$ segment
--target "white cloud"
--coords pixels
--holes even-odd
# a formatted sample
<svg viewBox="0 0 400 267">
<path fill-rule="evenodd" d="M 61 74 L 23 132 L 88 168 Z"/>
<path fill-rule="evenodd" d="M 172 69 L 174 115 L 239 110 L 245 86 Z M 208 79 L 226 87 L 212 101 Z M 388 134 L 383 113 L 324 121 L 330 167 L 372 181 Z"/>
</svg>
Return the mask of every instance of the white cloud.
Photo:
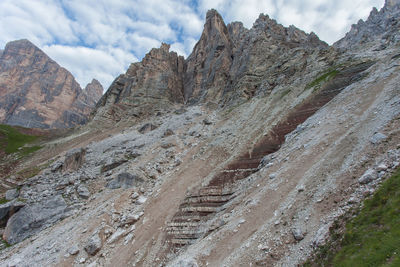
<svg viewBox="0 0 400 267">
<path fill-rule="evenodd" d="M 97 49 L 93 49 L 85 47 L 77 47 L 57 45 L 43 46 L 44 52 L 48 54 L 52 58 L 58 62 L 63 62 L 62 66 L 73 73 L 83 89 L 93 78 L 98 79 L 103 85 L 110 84 L 117 75 L 126 71 L 124 67 L 132 62 L 137 61 L 137 58 L 131 54 L 127 54 L 122 50 L 117 48 L 104 51 Z M 77 64 L 81 68 L 76 68 Z"/>
<path fill-rule="evenodd" d="M 331 43 L 342 37 L 359 18 L 365 19 L 373 6 L 382 7 L 384 0 L 339 0 L 335 1 L 323 0 L 202 0 L 197 1 L 187 0 L 54 0 L 0 0 L 0 47 L 13 40 L 27 38 L 40 47 L 61 65 L 73 73 L 79 83 L 83 86 L 93 78 L 98 78 L 106 88 L 118 74 L 125 72 L 130 63 L 139 60 L 153 47 L 159 47 L 161 42 L 171 43 L 171 49 L 187 57 L 200 36 L 207 10 L 213 7 L 219 11 L 227 23 L 234 21 L 242 21 L 246 27 L 250 28 L 261 12 L 267 14 L 286 26 L 293 24 L 307 32 L 314 31 L 324 40 Z"/>
</svg>

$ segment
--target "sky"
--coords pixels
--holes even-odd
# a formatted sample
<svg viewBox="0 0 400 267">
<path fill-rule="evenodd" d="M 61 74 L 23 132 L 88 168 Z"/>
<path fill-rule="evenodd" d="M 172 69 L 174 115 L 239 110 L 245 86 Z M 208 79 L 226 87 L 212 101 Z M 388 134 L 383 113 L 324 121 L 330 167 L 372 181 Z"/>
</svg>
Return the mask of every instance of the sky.
<svg viewBox="0 0 400 267">
<path fill-rule="evenodd" d="M 190 54 L 202 31 L 207 10 L 215 7 L 222 16 L 226 24 L 235 21 L 240 21 L 249 29 L 261 13 L 267 14 L 285 26 L 294 25 L 308 33 L 313 31 L 323 40 L 330 44 L 338 40 L 360 19 L 366 19 L 373 6 L 381 9 L 385 0 L 241 0 L 110 0 L 0 0 L 0 49 L 3 49 L 7 42 L 26 38 L 35 44 L 53 59 L 72 73 L 83 89 L 94 77 L 101 82 L 105 90 L 118 75 L 125 72 L 131 63 L 140 61 L 151 48 L 160 46 L 161 42 L 170 43 L 172 50 L 186 57 Z"/>
</svg>

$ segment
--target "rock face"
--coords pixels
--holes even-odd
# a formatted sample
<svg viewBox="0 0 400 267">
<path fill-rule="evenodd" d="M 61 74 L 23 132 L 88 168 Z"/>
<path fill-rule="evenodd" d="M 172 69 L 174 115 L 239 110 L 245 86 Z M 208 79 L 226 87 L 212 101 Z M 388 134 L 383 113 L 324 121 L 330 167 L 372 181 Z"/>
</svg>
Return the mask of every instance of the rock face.
<svg viewBox="0 0 400 267">
<path fill-rule="evenodd" d="M 345 37 L 335 43 L 334 42 L 334 47 L 344 49 L 352 49 L 372 41 L 379 42 L 377 49 L 381 50 L 392 44 L 400 43 L 400 0 L 386 0 L 383 8 L 379 11 L 374 7 L 370 14 L 366 22 L 360 19 L 357 24 L 353 24 L 350 31 L 346 35 Z"/>
<path fill-rule="evenodd" d="M 168 109 L 172 103 L 184 103 L 183 86 L 183 82 L 184 60 L 182 56 L 178 56 L 176 52 L 169 52 L 170 45 L 163 44 L 159 49 L 153 49 L 143 58 L 142 62 L 135 63 L 130 66 L 126 73 L 121 75 L 114 80 L 106 94 L 102 97 L 97 105 L 97 117 L 109 118 L 113 121 L 119 121 L 126 115 L 135 117 L 143 115 L 155 114 L 157 111 Z"/>
<path fill-rule="evenodd" d="M 207 14 L 203 32 L 200 39 L 189 56 L 186 60 L 169 51 L 169 45 L 164 44 L 158 49 L 152 49 L 145 57 L 142 62 L 132 64 L 126 73 L 118 77 L 112 84 L 97 106 L 95 120 L 106 119 L 113 121 L 118 121 L 124 118 L 132 118 L 139 117 L 170 108 L 175 104 L 193 104 L 204 103 L 223 106 L 251 98 L 257 94 L 270 92 L 277 83 L 283 82 L 290 83 L 294 74 L 305 71 L 308 56 L 312 54 L 317 55 L 328 48 L 327 44 L 319 40 L 315 33 L 307 34 L 293 26 L 286 28 L 265 15 L 261 15 L 250 30 L 243 27 L 242 23 L 235 22 L 226 26 L 220 14 L 215 10 L 210 10 Z"/>
<path fill-rule="evenodd" d="M 185 99 L 191 103 L 195 103 L 201 100 L 208 101 L 218 100 L 222 93 L 221 88 L 224 88 L 227 81 L 228 74 L 233 60 L 232 54 L 233 44 L 227 28 L 221 16 L 214 10 L 210 10 L 207 14 L 203 32 L 200 39 L 194 48 L 192 52 L 186 61 L 186 69 L 184 82 Z"/>
<path fill-rule="evenodd" d="M 0 56 L 0 122 L 6 124 L 15 125 L 32 128 L 66 128 L 85 123 L 97 100 L 101 97 L 102 87 L 97 80 L 93 80 L 83 91 L 70 72 L 60 66 L 32 43 L 27 40 L 19 40 L 8 43 Z"/>
<path fill-rule="evenodd" d="M 13 244 L 17 243 L 29 237 L 45 228 L 46 226 L 54 223 L 61 219 L 67 207 L 66 203 L 61 196 L 57 196 L 44 200 L 39 203 L 31 205 L 27 205 L 22 208 L 9 219 L 3 235 L 3 237 L 8 243 Z"/>
</svg>

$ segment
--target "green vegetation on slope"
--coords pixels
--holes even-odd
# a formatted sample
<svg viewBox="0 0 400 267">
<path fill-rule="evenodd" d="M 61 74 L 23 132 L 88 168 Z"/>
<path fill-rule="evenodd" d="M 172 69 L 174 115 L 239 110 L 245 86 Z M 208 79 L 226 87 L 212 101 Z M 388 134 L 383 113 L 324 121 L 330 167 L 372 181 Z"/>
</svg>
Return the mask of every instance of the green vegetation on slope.
<svg viewBox="0 0 400 267">
<path fill-rule="evenodd" d="M 4 149 L 5 153 L 9 154 L 13 153 L 18 152 L 23 156 L 31 153 L 41 148 L 40 146 L 35 146 L 23 147 L 27 144 L 36 141 L 38 137 L 21 133 L 14 127 L 8 125 L 4 125 L 0 124 L 0 147 Z"/>
<path fill-rule="evenodd" d="M 305 264 L 307 266 L 338 266 L 342 267 L 373 266 L 400 266 L 400 169 L 398 169 L 391 177 L 387 179 L 375 193 L 372 198 L 365 200 L 364 206 L 358 213 L 356 217 L 347 222 L 343 238 L 333 235 L 332 237 L 333 241 L 321 248 L 315 259 Z"/>
<path fill-rule="evenodd" d="M 334 78 L 339 72 L 338 70 L 334 69 L 330 69 L 325 73 L 318 77 L 313 81 L 307 85 L 305 89 L 307 90 L 312 88 L 315 87 L 314 91 L 318 90 L 321 86 L 321 84 L 330 80 Z"/>
</svg>

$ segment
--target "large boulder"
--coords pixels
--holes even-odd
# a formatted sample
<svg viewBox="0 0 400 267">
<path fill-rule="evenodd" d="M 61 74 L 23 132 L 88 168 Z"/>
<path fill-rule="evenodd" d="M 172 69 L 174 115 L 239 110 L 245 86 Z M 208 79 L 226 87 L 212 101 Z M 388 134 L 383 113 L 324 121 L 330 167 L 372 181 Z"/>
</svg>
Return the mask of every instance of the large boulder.
<svg viewBox="0 0 400 267">
<path fill-rule="evenodd" d="M 96 233 L 92 235 L 87 242 L 84 248 L 85 250 L 88 254 L 93 256 L 94 255 L 101 249 L 102 245 L 102 241 L 98 233 Z"/>
<path fill-rule="evenodd" d="M 22 208 L 9 219 L 4 232 L 3 237 L 9 244 L 15 244 L 39 232 L 45 228 L 53 224 L 64 217 L 67 205 L 61 195 L 48 198 L 36 204 L 31 205 L 27 205 Z"/>
<path fill-rule="evenodd" d="M 4 204 L 0 205 L 0 227 L 5 227 L 9 218 L 13 215 L 19 210 L 26 205 L 22 202 L 16 201 L 11 201 Z"/>
<path fill-rule="evenodd" d="M 64 171 L 75 171 L 79 169 L 82 165 L 84 163 L 86 151 L 86 148 L 76 148 L 67 152 L 64 163 L 63 162 L 62 169 Z"/>
<path fill-rule="evenodd" d="M 107 188 L 114 189 L 121 188 L 129 188 L 137 185 L 143 182 L 143 179 L 137 175 L 136 174 L 124 173 L 119 173 L 117 177 L 112 180 L 107 184 Z"/>
</svg>

